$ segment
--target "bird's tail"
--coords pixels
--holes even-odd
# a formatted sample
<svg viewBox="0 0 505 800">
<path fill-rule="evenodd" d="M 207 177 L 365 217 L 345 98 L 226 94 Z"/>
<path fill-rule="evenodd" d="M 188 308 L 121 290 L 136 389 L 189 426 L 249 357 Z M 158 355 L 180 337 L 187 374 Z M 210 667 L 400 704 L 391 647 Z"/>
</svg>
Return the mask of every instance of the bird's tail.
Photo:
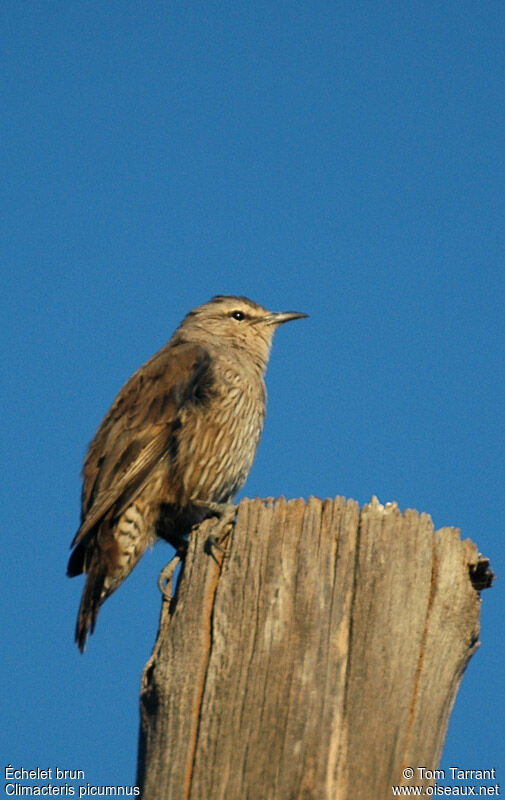
<svg viewBox="0 0 505 800">
<path fill-rule="evenodd" d="M 135 566 L 149 542 L 145 535 L 144 520 L 136 504 L 126 509 L 117 522 L 106 518 L 99 529 L 93 529 L 76 543 L 68 564 L 67 573 L 70 577 L 83 573 L 88 573 L 82 597 L 76 625 L 75 639 L 81 652 L 84 652 L 87 638 L 94 630 L 100 607 L 107 597 L 111 595 L 127 577 Z"/>
<path fill-rule="evenodd" d="M 75 632 L 75 640 L 81 653 L 85 651 L 86 642 L 89 634 L 93 633 L 100 607 L 107 594 L 105 587 L 106 573 L 95 564 L 90 567 L 84 589 L 78 614 Z"/>
<path fill-rule="evenodd" d="M 88 635 L 93 632 L 101 603 L 105 598 L 104 586 L 107 574 L 100 567 L 95 558 L 91 557 L 91 563 L 89 563 L 90 557 L 89 539 L 85 538 L 77 544 L 71 554 L 67 568 L 67 576 L 73 577 L 87 572 L 87 578 L 80 605 L 75 632 L 75 640 L 81 652 L 84 652 Z"/>
</svg>

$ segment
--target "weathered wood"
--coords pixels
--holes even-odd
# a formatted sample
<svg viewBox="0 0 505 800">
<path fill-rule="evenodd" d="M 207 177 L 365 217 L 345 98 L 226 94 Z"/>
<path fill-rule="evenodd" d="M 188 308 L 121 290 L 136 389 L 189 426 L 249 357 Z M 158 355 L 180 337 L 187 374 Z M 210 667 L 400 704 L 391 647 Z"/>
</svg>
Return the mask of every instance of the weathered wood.
<svg viewBox="0 0 505 800">
<path fill-rule="evenodd" d="M 360 512 L 354 500 L 242 501 L 224 560 L 210 558 L 202 545 L 213 527 L 210 519 L 191 538 L 175 601 L 163 600 L 159 637 L 142 679 L 138 785 L 142 785 L 144 800 L 295 800 L 372 800 L 392 797 L 391 785 L 401 784 L 404 766 L 437 768 L 453 702 L 464 668 L 478 644 L 480 598 L 470 578 L 481 588 L 490 584 L 489 566 L 469 540 L 462 542 L 456 529 L 445 528 L 435 533 L 429 516 L 408 510 L 402 515 L 394 503 L 383 508 L 375 499 Z"/>
</svg>

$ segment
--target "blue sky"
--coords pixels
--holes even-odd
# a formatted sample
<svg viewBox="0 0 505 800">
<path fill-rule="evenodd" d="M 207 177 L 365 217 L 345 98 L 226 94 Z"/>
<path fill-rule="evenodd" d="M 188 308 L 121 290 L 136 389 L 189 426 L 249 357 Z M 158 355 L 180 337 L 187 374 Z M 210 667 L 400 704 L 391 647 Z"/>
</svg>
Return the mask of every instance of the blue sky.
<svg viewBox="0 0 505 800">
<path fill-rule="evenodd" d="M 4 531 L 1 583 L 4 596 L 3 717 L 1 750 L 6 763 L 83 769 L 91 784 L 134 783 L 140 674 L 155 639 L 160 601 L 155 579 L 171 551 L 160 543 L 104 607 L 84 658 L 71 641 L 82 582 L 65 578 L 68 547 L 78 524 L 81 463 L 90 438 L 124 380 L 165 341 L 188 309 L 218 293 L 242 293 L 273 309 L 300 309 L 311 316 L 278 332 L 268 372 L 269 409 L 262 442 L 243 496 L 348 496 L 364 503 L 372 496 L 431 513 L 435 526 L 456 525 L 489 557 L 499 577 L 505 575 L 503 533 L 504 260 L 505 10 L 500 2 L 191 2 L 7 2 L 0 9 L 3 114 L 2 135 L 2 350 Z M 500 579 L 482 598 L 482 645 L 467 669 L 451 720 L 442 766 L 495 769 L 504 785 L 503 592 Z"/>
</svg>

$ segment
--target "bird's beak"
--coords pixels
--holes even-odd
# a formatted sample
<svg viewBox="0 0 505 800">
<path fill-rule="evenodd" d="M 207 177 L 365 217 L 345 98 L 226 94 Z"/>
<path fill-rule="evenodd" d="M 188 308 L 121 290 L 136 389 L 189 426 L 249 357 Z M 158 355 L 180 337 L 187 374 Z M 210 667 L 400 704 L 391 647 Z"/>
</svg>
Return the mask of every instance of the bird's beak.
<svg viewBox="0 0 505 800">
<path fill-rule="evenodd" d="M 267 323 L 277 326 L 296 319 L 304 318 L 308 317 L 307 313 L 290 311 L 291 312 L 272 312 L 264 318 Z"/>
</svg>

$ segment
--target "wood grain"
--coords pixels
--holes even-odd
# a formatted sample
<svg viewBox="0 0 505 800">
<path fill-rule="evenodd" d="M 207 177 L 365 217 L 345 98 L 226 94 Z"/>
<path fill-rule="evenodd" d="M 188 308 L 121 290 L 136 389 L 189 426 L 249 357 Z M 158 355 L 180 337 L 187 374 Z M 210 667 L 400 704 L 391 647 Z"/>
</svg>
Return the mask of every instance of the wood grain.
<svg viewBox="0 0 505 800">
<path fill-rule="evenodd" d="M 463 542 L 454 528 L 434 532 L 430 516 L 408 510 L 402 515 L 394 503 L 383 507 L 375 499 L 360 511 L 356 502 L 338 497 L 333 500 L 243 500 L 223 558 L 212 559 L 202 547 L 214 524 L 208 519 L 191 538 L 175 601 L 163 600 L 159 636 L 142 678 L 138 782 L 146 800 L 364 800 L 390 798 L 392 784 L 401 784 L 404 766 L 437 768 L 450 713 L 464 668 L 478 644 L 480 598 L 470 578 L 478 573 L 481 589 L 490 582 L 489 566 L 469 540 Z"/>
</svg>

